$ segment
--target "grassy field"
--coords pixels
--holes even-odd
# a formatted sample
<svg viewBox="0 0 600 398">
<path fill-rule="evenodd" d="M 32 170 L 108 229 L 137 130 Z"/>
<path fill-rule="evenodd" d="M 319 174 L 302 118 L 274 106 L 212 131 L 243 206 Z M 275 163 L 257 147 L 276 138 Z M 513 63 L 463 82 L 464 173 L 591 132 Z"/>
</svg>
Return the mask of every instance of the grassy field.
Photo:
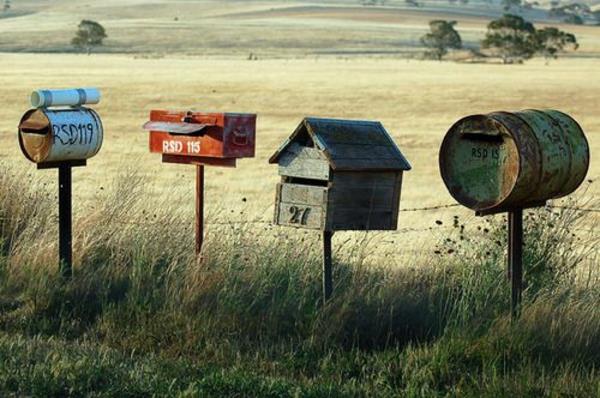
<svg viewBox="0 0 600 398">
<path fill-rule="evenodd" d="M 424 61 L 414 58 L 421 50 L 417 44 L 431 18 L 455 18 L 468 46 L 477 44 L 490 17 L 501 12 L 473 0 L 466 9 L 431 1 L 421 9 L 407 9 L 401 1 L 389 1 L 386 8 L 356 7 L 356 2 L 236 1 L 14 1 L 13 13 L 0 19 L 0 346 L 0 396 L 226 396 L 600 396 L 599 213 L 539 210 L 527 213 L 525 305 L 520 319 L 511 323 L 505 271 L 505 233 L 502 215 L 482 220 L 461 207 L 431 211 L 402 211 L 396 232 L 340 233 L 334 237 L 336 297 L 324 307 L 320 300 L 319 234 L 270 226 L 278 171 L 266 160 L 306 115 L 382 121 L 413 167 L 403 182 L 401 209 L 453 204 L 438 174 L 437 159 L 441 139 L 454 121 L 467 114 L 527 108 L 555 108 L 571 114 L 585 129 L 593 154 L 588 180 L 571 199 L 553 203 L 599 209 L 600 181 L 600 116 L 598 112 L 600 27 L 560 25 L 577 34 L 581 47 L 577 53 L 550 63 L 537 58 L 522 65 Z M 56 172 L 39 171 L 20 154 L 15 130 L 34 87 L 99 86 L 103 100 L 95 107 L 102 117 L 106 135 L 102 151 L 83 168 L 74 171 L 74 280 L 66 283 L 56 275 Z M 193 167 L 161 164 L 159 156 L 149 153 L 144 123 L 155 108 L 250 112 L 258 114 L 256 158 L 239 161 L 237 169 L 207 168 L 207 242 L 202 264 L 193 257 Z M 102 22 L 110 35 L 105 47 L 91 56 L 64 53 L 78 21 L 89 16 Z M 538 24 L 553 22 L 533 11 Z M 259 56 L 257 61 L 246 60 L 250 51 Z"/>
<path fill-rule="evenodd" d="M 312 59 L 248 61 L 170 57 L 162 59 L 142 59 L 120 55 L 29 55 L 1 54 L 0 59 L 4 69 L 0 81 L 5 89 L 0 102 L 5 115 L 0 122 L 2 150 L 0 154 L 18 169 L 35 170 L 22 156 L 15 138 L 15 125 L 26 108 L 30 87 L 56 87 L 71 86 L 83 81 L 102 88 L 104 99 L 97 109 L 103 117 L 106 137 L 102 152 L 84 169 L 75 171 L 75 197 L 81 213 L 102 198 L 103 190 L 112 184 L 112 178 L 118 171 L 133 165 L 148 179 L 150 194 L 159 204 L 160 198 L 174 200 L 175 196 L 187 199 L 183 208 L 192 220 L 193 208 L 194 169 L 190 167 L 161 164 L 160 157 L 148 153 L 147 134 L 141 128 L 152 108 L 166 108 L 254 112 L 258 114 L 257 158 L 240 161 L 237 169 L 209 168 L 207 174 L 207 205 L 210 221 L 224 221 L 257 219 L 270 220 L 277 176 L 276 169 L 267 160 L 305 115 L 380 120 L 389 131 L 413 166 L 406 176 L 402 193 L 401 208 L 408 208 L 453 203 L 439 176 L 437 154 L 443 135 L 453 122 L 467 114 L 507 109 L 554 107 L 571 114 L 581 123 L 587 133 L 594 156 L 600 149 L 600 121 L 594 100 L 600 88 L 600 83 L 591 77 L 600 66 L 600 60 L 561 59 L 548 65 L 536 60 L 521 66 L 446 63 L 391 59 Z M 392 253 L 398 258 L 427 241 L 438 237 L 435 231 L 419 233 L 386 233 L 377 235 L 382 242 L 376 253 Z M 406 212 L 400 215 L 400 229 L 433 227 L 436 218 L 448 223 L 455 214 L 475 220 L 466 209 L 427 214 Z M 55 184 L 54 172 L 36 172 L 35 177 L 49 184 Z M 600 167 L 593 161 L 589 178 L 600 177 Z M 597 184 L 591 184 L 587 194 L 595 197 L 600 191 Z M 386 244 L 410 235 L 410 244 Z M 37 62 L 43 63 L 44 71 L 37 71 Z M 351 237 L 363 235 L 347 233 Z"/>
</svg>

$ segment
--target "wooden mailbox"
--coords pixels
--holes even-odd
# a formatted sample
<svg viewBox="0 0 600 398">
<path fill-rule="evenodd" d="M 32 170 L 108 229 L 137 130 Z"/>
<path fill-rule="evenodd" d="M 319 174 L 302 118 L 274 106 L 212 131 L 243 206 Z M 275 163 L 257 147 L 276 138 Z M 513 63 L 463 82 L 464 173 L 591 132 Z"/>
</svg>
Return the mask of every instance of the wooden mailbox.
<svg viewBox="0 0 600 398">
<path fill-rule="evenodd" d="M 276 224 L 323 231 L 324 253 L 324 295 L 327 300 L 331 293 L 331 236 L 334 231 L 351 230 L 393 230 L 397 228 L 399 204 L 403 172 L 412 168 L 380 122 L 306 118 L 271 158 L 268 162 L 278 164 L 281 181 L 277 186 L 274 220 Z"/>
<path fill-rule="evenodd" d="M 150 119 L 143 127 L 150 131 L 149 140 L 150 151 L 154 153 L 161 153 L 163 163 L 196 164 L 196 253 L 200 255 L 203 242 L 204 176 L 204 165 L 210 165 L 228 167 L 235 167 L 237 158 L 255 157 L 256 114 L 230 113 L 212 113 L 185 111 L 151 110 Z"/>
<path fill-rule="evenodd" d="M 397 228 L 398 212 L 403 171 L 411 169 L 409 164 L 381 124 L 377 122 L 305 118 L 292 135 L 270 159 L 269 163 L 277 163 L 282 180 L 277 187 L 275 210 L 275 224 L 328 231 L 351 230 L 392 230 Z"/>
</svg>

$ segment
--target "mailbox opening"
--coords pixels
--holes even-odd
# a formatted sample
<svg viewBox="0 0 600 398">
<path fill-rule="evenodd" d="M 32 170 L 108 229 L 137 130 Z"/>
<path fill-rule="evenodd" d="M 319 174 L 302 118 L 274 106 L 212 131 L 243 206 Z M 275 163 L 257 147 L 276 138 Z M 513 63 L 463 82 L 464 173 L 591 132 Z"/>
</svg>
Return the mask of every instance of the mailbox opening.
<svg viewBox="0 0 600 398">
<path fill-rule="evenodd" d="M 283 176 L 283 181 L 281 181 L 285 183 L 298 184 L 312 186 L 324 187 L 328 187 L 330 183 L 326 180 L 320 180 L 304 178 L 288 176 Z"/>
<path fill-rule="evenodd" d="M 40 162 L 46 158 L 50 150 L 51 142 L 51 126 L 50 121 L 43 111 L 39 110 L 29 110 L 23 117 L 19 126 L 19 142 L 22 149 L 27 148 L 24 152 L 29 159 L 35 162 Z"/>
</svg>

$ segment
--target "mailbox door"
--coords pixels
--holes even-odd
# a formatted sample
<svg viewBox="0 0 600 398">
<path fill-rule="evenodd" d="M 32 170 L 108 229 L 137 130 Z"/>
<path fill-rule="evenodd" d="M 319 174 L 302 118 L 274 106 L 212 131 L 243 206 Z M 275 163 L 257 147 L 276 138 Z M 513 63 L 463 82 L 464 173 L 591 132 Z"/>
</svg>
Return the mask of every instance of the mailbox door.
<svg viewBox="0 0 600 398">
<path fill-rule="evenodd" d="M 277 193 L 275 209 L 275 224 L 282 225 L 311 229 L 324 230 L 326 222 L 327 212 L 328 188 L 324 187 L 299 184 L 289 183 L 280 183 L 277 187 Z"/>
</svg>

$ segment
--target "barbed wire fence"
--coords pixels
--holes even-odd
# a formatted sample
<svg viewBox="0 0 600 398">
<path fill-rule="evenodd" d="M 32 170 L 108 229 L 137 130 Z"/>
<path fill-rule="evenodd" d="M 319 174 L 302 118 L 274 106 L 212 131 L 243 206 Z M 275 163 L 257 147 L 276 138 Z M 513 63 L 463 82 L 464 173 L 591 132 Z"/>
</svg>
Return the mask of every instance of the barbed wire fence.
<svg viewBox="0 0 600 398">
<path fill-rule="evenodd" d="M 257 218 L 259 219 L 241 220 L 217 220 L 213 221 L 209 220 L 205 221 L 205 226 L 226 226 L 261 225 L 271 227 L 277 226 L 272 220 Z M 436 211 L 457 208 L 464 208 L 460 203 L 449 203 L 419 207 L 403 208 L 399 209 L 399 213 L 414 213 Z M 407 227 L 385 232 L 394 234 L 419 233 L 443 229 L 450 226 L 443 226 L 441 221 L 435 220 L 435 224 L 427 227 Z M 589 213 L 600 213 L 600 208 L 594 207 L 586 207 L 571 205 L 560 205 L 548 204 L 540 208 Z M 121 225 L 130 225 L 145 226 L 160 225 L 164 221 L 157 221 L 149 220 L 141 221 L 117 219 L 113 218 L 108 223 L 115 223 Z M 169 223 L 175 223 L 184 226 L 191 227 L 192 221 L 176 220 L 170 220 Z M 597 228 L 595 225 L 594 228 L 577 228 L 576 231 L 585 232 L 595 232 Z M 600 179 L 600 175 L 596 178 L 586 180 L 589 185 Z"/>
</svg>

